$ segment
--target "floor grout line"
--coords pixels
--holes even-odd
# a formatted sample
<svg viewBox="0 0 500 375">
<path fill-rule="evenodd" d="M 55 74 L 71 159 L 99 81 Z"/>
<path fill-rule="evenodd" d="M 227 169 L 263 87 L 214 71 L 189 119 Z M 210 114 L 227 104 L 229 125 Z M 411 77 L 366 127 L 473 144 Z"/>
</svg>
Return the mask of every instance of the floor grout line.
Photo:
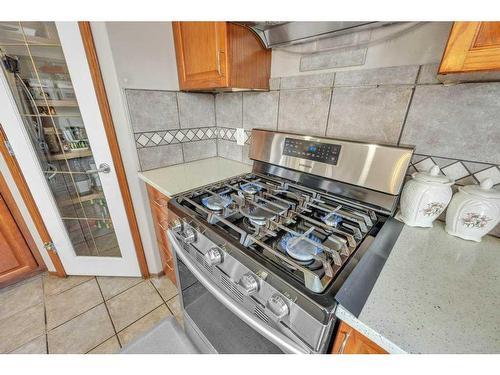
<svg viewBox="0 0 500 375">
<path fill-rule="evenodd" d="M 108 307 L 106 303 L 106 300 L 103 294 L 101 287 L 97 278 L 96 276 L 96 282 L 98 286 L 99 291 L 102 297 L 104 305 L 114 331 L 115 335 L 117 335 L 117 333 L 116 328 L 110 313 Z M 121 344 L 118 339 L 118 341 L 121 349 Z M 109 338 L 99 344 L 99 345 L 109 339 Z"/>
<path fill-rule="evenodd" d="M 137 322 L 151 313 L 163 305 L 165 305 L 169 311 L 171 311 L 170 310 L 164 301 L 162 303 L 138 318 L 126 326 L 124 327 L 119 331 L 116 334 L 117 337 L 121 347 L 123 347 L 119 336 L 117 334 L 122 332 Z"/>
<path fill-rule="evenodd" d="M 138 279 L 142 280 L 141 281 L 127 288 L 112 296 L 107 299 L 105 299 L 104 295 L 103 297 L 105 301 L 109 301 L 114 298 L 137 286 L 144 282 L 148 281 L 148 279 L 136 278 Z M 97 282 L 99 283 L 98 280 Z"/>
</svg>

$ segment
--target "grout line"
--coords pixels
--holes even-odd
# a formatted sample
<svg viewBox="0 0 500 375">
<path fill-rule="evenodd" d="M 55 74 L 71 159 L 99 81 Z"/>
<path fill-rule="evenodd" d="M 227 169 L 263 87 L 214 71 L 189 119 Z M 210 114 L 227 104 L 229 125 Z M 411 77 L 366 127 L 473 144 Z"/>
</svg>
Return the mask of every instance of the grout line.
<svg viewBox="0 0 500 375">
<path fill-rule="evenodd" d="M 399 147 L 402 138 L 405 127 L 407 120 L 411 107 L 411 106 L 416 89 L 418 80 L 421 72 L 422 66 L 423 65 L 419 65 L 418 68 L 414 83 L 413 83 L 411 91 L 410 96 L 405 113 L 401 126 L 401 128 L 398 139 L 396 145 L 398 145 Z"/>
<path fill-rule="evenodd" d="M 74 285 L 69 288 L 54 294 L 46 295 L 49 297 L 53 297 L 62 294 L 79 286 L 92 280 L 92 278 L 96 278 L 93 276 L 92 275 L 91 279 L 85 280 L 79 283 Z M 85 277 L 87 276 L 83 276 L 81 277 Z M 72 276 L 67 276 L 70 277 Z M 45 296 L 45 293 L 44 294 Z"/>
<path fill-rule="evenodd" d="M 219 147 L 218 136 L 219 138 L 218 131 L 217 113 L 216 98 L 217 94 L 215 93 L 213 94 L 214 106 L 214 125 L 216 129 L 216 135 L 215 139 L 216 149 L 216 156 L 219 156 Z"/>
<path fill-rule="evenodd" d="M 163 302 L 166 303 L 166 301 L 163 297 L 161 293 L 160 294 L 159 290 L 150 279 L 149 281 L 150 283 L 158 294 Z"/>
<path fill-rule="evenodd" d="M 396 145 L 398 145 L 399 146 L 401 141 L 407 120 L 410 110 L 414 95 L 415 91 L 415 87 L 414 86 L 411 90 L 410 97 L 408 102 L 407 107 L 402 123 L 401 128 L 398 139 L 396 143 Z"/>
<path fill-rule="evenodd" d="M 44 287 L 44 283 L 43 276 L 41 281 L 42 283 L 42 297 L 44 312 L 44 323 L 45 327 L 44 332 L 45 336 L 46 348 L 46 354 L 49 354 L 48 332 L 47 320 L 46 301 L 45 291 Z"/>
<path fill-rule="evenodd" d="M 97 345 L 93 347 L 83 354 L 88 354 L 93 350 L 97 348 L 99 346 L 113 337 L 116 337 L 120 348 L 122 348 L 121 344 L 118 338 L 117 334 L 114 334 L 103 341 Z M 115 354 L 113 353 L 105 353 L 108 354 Z"/>
<path fill-rule="evenodd" d="M 106 300 L 104 296 L 100 285 L 96 276 L 96 282 L 98 286 L 100 293 L 103 299 L 103 302 L 109 318 L 112 326 L 116 336 L 117 333 L 116 328 L 110 313 L 108 307 L 106 303 Z M 121 348 L 121 345 L 120 346 Z"/>
<path fill-rule="evenodd" d="M 328 132 L 328 130 L 330 119 L 331 109 L 333 104 L 334 98 L 333 92 L 333 88 L 334 87 L 330 88 L 330 94 L 328 110 L 326 122 L 326 124 L 324 136 L 326 136 Z"/>
<path fill-rule="evenodd" d="M 179 96 L 179 92 L 176 92 L 176 100 L 177 108 L 178 122 L 179 126 L 178 130 L 180 130 L 182 129 L 181 122 L 180 113 Z M 184 148 L 182 144 L 182 142 L 178 142 L 181 144 L 182 162 L 183 163 L 185 162 L 184 153 Z"/>
<path fill-rule="evenodd" d="M 280 79 L 280 83 L 278 91 L 277 89 L 278 95 L 277 111 L 276 122 L 276 129 L 278 132 L 279 128 L 280 111 L 281 93 L 281 77 Z"/>
<path fill-rule="evenodd" d="M 118 334 L 119 333 L 123 332 L 123 331 L 137 322 L 151 313 L 162 306 L 162 305 L 166 305 L 166 306 L 168 310 L 168 307 L 162 298 L 162 303 L 155 307 L 153 309 L 142 315 L 138 318 L 129 324 L 124 327 L 119 331 L 116 334 L 118 340 L 121 347 L 123 347 L 119 337 Z"/>
<path fill-rule="evenodd" d="M 58 328 L 80 316 L 99 306 L 104 303 L 104 301 L 102 302 L 97 304 L 78 314 L 62 323 L 49 329 L 52 331 Z"/>
</svg>

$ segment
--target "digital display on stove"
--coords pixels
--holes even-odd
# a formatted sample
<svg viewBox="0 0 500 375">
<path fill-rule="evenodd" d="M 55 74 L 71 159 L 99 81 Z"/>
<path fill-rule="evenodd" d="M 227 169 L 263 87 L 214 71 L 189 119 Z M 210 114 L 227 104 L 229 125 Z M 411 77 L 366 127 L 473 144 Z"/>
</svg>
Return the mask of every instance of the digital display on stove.
<svg viewBox="0 0 500 375">
<path fill-rule="evenodd" d="M 333 165 L 337 165 L 337 164 L 341 149 L 341 145 L 335 144 L 314 142 L 290 138 L 285 138 L 285 141 L 282 153 L 283 155 L 296 157 L 325 163 Z"/>
</svg>

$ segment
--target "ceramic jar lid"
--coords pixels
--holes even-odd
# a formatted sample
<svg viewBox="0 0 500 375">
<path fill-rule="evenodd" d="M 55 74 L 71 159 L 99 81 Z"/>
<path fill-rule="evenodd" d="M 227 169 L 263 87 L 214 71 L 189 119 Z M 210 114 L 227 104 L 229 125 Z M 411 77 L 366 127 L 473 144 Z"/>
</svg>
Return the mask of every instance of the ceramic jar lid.
<svg viewBox="0 0 500 375">
<path fill-rule="evenodd" d="M 480 185 L 470 185 L 464 186 L 459 188 L 459 190 L 469 194 L 483 198 L 490 199 L 500 199 L 500 191 L 492 188 L 493 186 L 493 181 L 489 178 L 487 178 L 481 181 Z"/>
<path fill-rule="evenodd" d="M 453 185 L 455 181 L 452 179 L 444 175 L 439 175 L 440 170 L 438 166 L 434 165 L 428 172 L 416 172 L 412 174 L 412 178 L 420 182 L 429 183 L 449 185 Z"/>
</svg>

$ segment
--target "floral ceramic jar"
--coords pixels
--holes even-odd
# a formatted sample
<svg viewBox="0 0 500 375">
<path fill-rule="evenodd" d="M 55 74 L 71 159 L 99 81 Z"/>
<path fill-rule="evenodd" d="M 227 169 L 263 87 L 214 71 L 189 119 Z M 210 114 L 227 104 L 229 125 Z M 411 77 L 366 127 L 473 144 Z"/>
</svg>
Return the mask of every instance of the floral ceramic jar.
<svg viewBox="0 0 500 375">
<path fill-rule="evenodd" d="M 493 184 L 491 179 L 488 178 L 482 181 L 480 185 L 469 185 L 460 187 L 458 192 L 454 196 L 448 208 L 446 216 L 446 231 L 450 234 L 468 240 L 480 242 L 482 237 L 495 227 L 500 221 L 500 191 L 491 188 Z"/>
<path fill-rule="evenodd" d="M 450 186 L 454 184 L 454 180 L 444 175 L 439 175 L 439 167 L 435 165 L 427 172 L 416 172 L 412 174 L 412 179 L 407 182 L 404 187 L 401 195 L 400 208 L 397 218 L 401 220 L 406 224 L 410 226 L 423 227 L 432 227 L 435 219 L 443 212 L 450 201 L 452 196 L 452 190 Z"/>
</svg>

